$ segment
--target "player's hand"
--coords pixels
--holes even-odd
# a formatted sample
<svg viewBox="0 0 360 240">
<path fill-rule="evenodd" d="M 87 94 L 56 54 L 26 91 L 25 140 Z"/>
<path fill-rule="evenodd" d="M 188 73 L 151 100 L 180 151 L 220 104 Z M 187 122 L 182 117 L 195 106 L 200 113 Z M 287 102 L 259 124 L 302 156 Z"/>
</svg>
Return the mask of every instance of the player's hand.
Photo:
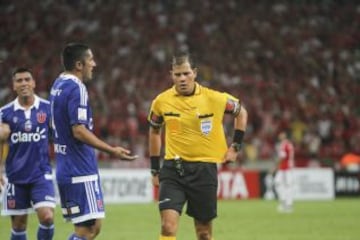
<svg viewBox="0 0 360 240">
<path fill-rule="evenodd" d="M 128 161 L 132 161 L 136 159 L 137 157 L 138 159 L 138 155 L 130 155 L 130 150 L 124 149 L 126 148 L 118 147 L 114 147 L 113 153 L 112 153 L 115 157 L 120 158 L 120 160 Z"/>
<path fill-rule="evenodd" d="M 0 194 L 2 192 L 6 182 L 2 173 L 0 171 Z"/>
<path fill-rule="evenodd" d="M 8 124 L 4 123 L 0 123 L 0 141 L 3 142 L 7 140 L 11 132 L 10 127 Z"/>
</svg>

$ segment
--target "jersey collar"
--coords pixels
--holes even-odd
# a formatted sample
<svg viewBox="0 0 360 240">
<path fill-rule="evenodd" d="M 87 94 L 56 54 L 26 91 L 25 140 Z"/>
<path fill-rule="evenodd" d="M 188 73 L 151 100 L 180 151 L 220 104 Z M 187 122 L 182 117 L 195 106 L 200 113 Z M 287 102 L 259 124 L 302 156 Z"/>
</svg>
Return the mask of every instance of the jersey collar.
<svg viewBox="0 0 360 240">
<path fill-rule="evenodd" d="M 76 76 L 70 73 L 64 72 L 59 75 L 64 79 L 68 79 L 72 80 L 76 82 L 81 82 L 79 83 L 83 82 Z"/>
<path fill-rule="evenodd" d="M 18 97 L 14 100 L 14 111 L 19 110 L 26 110 L 25 108 L 20 105 Z M 34 107 L 37 109 L 38 109 L 40 104 L 40 100 L 38 96 L 36 95 L 34 95 L 34 101 L 33 105 L 28 109 L 30 109 Z"/>
<path fill-rule="evenodd" d="M 200 94 L 200 91 L 201 85 L 196 82 L 195 83 L 195 93 L 192 95 L 191 96 Z M 175 96 L 183 96 L 177 92 L 175 88 L 175 84 L 172 88 L 172 91 Z"/>
</svg>

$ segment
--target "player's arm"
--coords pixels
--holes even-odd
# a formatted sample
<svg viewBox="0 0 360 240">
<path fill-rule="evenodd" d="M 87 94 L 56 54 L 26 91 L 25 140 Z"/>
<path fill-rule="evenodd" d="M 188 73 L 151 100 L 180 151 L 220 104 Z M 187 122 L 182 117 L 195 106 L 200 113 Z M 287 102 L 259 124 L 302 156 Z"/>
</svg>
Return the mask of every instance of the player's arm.
<svg viewBox="0 0 360 240">
<path fill-rule="evenodd" d="M 10 134 L 10 130 L 11 132 L 9 125 L 5 123 L 1 123 L 1 120 L 0 122 L 0 141 L 1 143 L 5 142 L 8 138 Z"/>
<path fill-rule="evenodd" d="M 244 136 L 246 130 L 248 115 L 247 111 L 238 101 L 234 101 L 230 99 L 229 98 L 225 112 L 233 114 L 234 118 L 234 130 L 233 141 L 231 145 L 225 155 L 225 161 L 236 161 L 237 153 L 241 148 Z"/>
<path fill-rule="evenodd" d="M 4 179 L 2 174 L 3 170 L 3 153 L 4 145 L 9 136 L 11 131 L 9 125 L 4 123 L 0 123 L 0 189 L 5 184 Z"/>
<path fill-rule="evenodd" d="M 4 184 L 3 173 L 3 143 L 4 142 L 0 141 L 0 192 L 1 194 L 2 190 Z"/>
<path fill-rule="evenodd" d="M 3 161 L 3 154 L 4 142 L 2 141 L 0 141 L 0 192 L 2 192 L 2 188 L 4 185 L 5 184 L 3 176 L 3 168 L 4 170 Z"/>
<path fill-rule="evenodd" d="M 88 99 L 88 94 L 86 88 L 83 86 L 79 86 L 75 84 L 73 88 L 68 97 L 67 106 L 68 114 L 72 124 L 72 132 L 74 137 L 78 140 L 95 148 L 99 150 L 107 153 L 123 160 L 133 160 L 138 157 L 130 155 L 130 151 L 124 148 L 120 147 L 114 147 L 108 144 L 97 137 L 92 131 L 88 130 L 84 124 L 88 121 L 88 116 L 87 112 L 88 110 L 86 105 L 85 100 Z"/>
<path fill-rule="evenodd" d="M 119 158 L 123 160 L 133 160 L 137 158 L 137 156 L 135 155 L 129 155 L 130 151 L 124 148 L 117 146 L 119 147 L 114 147 L 108 144 L 100 139 L 83 125 L 81 124 L 76 124 L 72 126 L 72 131 L 73 135 L 76 139 L 93 147 L 101 151 L 102 151 Z"/>
</svg>

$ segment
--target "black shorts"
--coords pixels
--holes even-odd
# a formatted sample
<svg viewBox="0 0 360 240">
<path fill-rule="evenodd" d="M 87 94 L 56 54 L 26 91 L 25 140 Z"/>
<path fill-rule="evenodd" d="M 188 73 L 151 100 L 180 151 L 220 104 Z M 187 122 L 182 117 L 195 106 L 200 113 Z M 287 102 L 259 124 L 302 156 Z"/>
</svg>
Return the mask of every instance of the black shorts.
<svg viewBox="0 0 360 240">
<path fill-rule="evenodd" d="M 217 187 L 218 183 L 217 174 L 217 167 L 215 163 L 181 161 L 184 171 L 184 175 L 180 177 L 176 169 L 174 160 L 165 160 L 159 176 L 160 183 L 159 194 L 159 207 L 160 211 L 166 209 L 173 209 L 177 211 L 181 214 L 184 204 L 187 203 L 187 207 L 186 214 L 199 221 L 208 222 L 217 216 Z"/>
</svg>

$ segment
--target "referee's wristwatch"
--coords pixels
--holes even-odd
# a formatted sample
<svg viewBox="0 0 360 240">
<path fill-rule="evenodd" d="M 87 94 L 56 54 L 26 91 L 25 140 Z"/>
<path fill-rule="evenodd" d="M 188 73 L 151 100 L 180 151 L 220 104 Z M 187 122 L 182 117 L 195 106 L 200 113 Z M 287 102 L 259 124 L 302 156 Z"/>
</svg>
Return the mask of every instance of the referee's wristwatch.
<svg viewBox="0 0 360 240">
<path fill-rule="evenodd" d="M 154 177 L 159 175 L 160 171 L 161 170 L 155 169 L 151 169 L 151 175 Z"/>
<path fill-rule="evenodd" d="M 241 150 L 242 144 L 238 143 L 232 143 L 231 146 L 236 152 L 239 152 Z"/>
</svg>

